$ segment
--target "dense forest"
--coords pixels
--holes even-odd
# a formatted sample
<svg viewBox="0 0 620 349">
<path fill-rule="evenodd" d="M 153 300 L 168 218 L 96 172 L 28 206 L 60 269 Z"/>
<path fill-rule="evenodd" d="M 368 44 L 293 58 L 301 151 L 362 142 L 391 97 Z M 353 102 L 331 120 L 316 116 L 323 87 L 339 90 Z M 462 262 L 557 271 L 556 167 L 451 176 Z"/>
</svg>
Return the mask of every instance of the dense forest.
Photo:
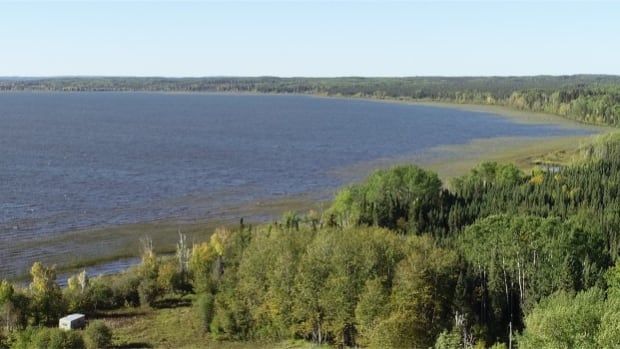
<svg viewBox="0 0 620 349">
<path fill-rule="evenodd" d="M 409 164 L 376 171 L 363 182 L 341 189 L 325 212 L 287 213 L 278 221 L 254 227 L 241 222 L 237 228 L 217 229 L 207 241 L 189 245 L 181 233 L 175 256 L 156 256 L 148 239 L 143 240 L 142 263 L 121 275 L 89 279 L 83 272 L 72 277 L 64 289 L 57 286 L 55 269 L 36 263 L 31 270 L 32 282 L 27 288 L 4 281 L 0 284 L 0 347 L 25 348 L 59 348 L 104 347 L 110 343 L 111 334 L 104 324 L 97 322 L 81 334 L 50 329 L 62 313 L 78 311 L 97 317 L 101 310 L 154 305 L 167 294 L 192 294 L 195 314 L 200 318 L 201 330 L 214 340 L 267 342 L 293 338 L 340 347 L 407 348 L 618 348 L 620 335 L 620 137 L 606 136 L 582 148 L 580 160 L 562 169 L 536 170 L 526 174 L 511 164 L 483 163 L 445 186 L 436 174 Z"/>
<path fill-rule="evenodd" d="M 317 95 L 426 101 L 507 106 L 515 109 L 556 114 L 585 123 L 620 126 L 620 76 L 596 75 L 575 75 L 571 76 L 492 77 L 414 77 L 392 78 L 364 78 L 358 77 L 336 78 L 219 77 L 205 78 L 126 78 L 121 77 L 105 78 L 56 78 L 0 79 L 0 91 L 20 91 L 25 90 L 48 91 L 107 91 L 230 92 L 280 93 L 313 94 Z"/>
</svg>

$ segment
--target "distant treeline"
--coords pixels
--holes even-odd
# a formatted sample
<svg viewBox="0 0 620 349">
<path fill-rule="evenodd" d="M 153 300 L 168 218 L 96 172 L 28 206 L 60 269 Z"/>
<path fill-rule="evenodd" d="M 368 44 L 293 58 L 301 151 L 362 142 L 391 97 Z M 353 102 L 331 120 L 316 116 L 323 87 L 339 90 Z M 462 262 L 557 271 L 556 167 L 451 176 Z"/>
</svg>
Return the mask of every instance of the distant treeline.
<svg viewBox="0 0 620 349">
<path fill-rule="evenodd" d="M 0 79 L 0 91 L 20 91 L 25 90 L 48 91 L 117 91 L 224 92 L 287 93 L 393 99 L 432 101 L 505 106 L 522 110 L 551 113 L 586 123 L 619 126 L 620 122 L 620 76 L 596 75 L 575 75 L 571 76 L 491 77 L 429 77 L 373 78 L 350 77 L 336 78 L 288 78 L 264 77 L 152 78 L 101 77 Z"/>
</svg>

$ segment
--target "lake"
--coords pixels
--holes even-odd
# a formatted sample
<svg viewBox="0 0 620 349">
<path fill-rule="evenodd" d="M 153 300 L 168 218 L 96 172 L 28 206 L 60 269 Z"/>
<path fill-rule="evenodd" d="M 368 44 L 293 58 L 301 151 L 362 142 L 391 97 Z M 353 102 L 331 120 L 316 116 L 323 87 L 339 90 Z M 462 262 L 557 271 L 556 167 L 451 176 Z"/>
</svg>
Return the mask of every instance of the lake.
<svg viewBox="0 0 620 349">
<path fill-rule="evenodd" d="M 464 144 L 476 139 L 499 137 L 549 137 L 586 134 L 590 131 L 577 127 L 517 123 L 510 119 L 490 114 L 449 108 L 303 96 L 207 94 L 124 93 L 36 93 L 0 93 L 0 278 L 23 272 L 33 260 L 47 254 L 64 253 L 51 247 L 28 253 L 16 248 L 21 243 L 81 229 L 151 221 L 156 219 L 210 217 L 221 206 L 233 207 L 258 200 L 268 200 L 306 193 L 329 193 L 352 178 L 335 174 L 341 169 L 372 160 L 406 157 L 425 161 L 442 155 L 432 149 L 438 146 Z"/>
</svg>

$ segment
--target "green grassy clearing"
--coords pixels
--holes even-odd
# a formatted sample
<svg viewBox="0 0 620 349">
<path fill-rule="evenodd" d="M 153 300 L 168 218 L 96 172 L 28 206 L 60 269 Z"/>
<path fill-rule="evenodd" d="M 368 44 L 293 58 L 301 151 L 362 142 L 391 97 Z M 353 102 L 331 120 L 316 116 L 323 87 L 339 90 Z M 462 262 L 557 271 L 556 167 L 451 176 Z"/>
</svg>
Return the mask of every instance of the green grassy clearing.
<svg viewBox="0 0 620 349">
<path fill-rule="evenodd" d="M 210 338 L 207 332 L 202 329 L 200 322 L 191 305 L 193 295 L 183 296 L 171 296 L 163 299 L 158 307 L 149 309 L 137 308 L 124 308 L 103 313 L 100 318 L 112 329 L 114 335 L 113 340 L 114 348 L 144 348 L 187 349 L 211 348 L 234 349 L 265 349 L 269 348 L 280 349 L 312 349 L 327 348 L 327 346 L 318 346 L 307 342 L 290 340 L 274 343 L 217 341 Z"/>
</svg>

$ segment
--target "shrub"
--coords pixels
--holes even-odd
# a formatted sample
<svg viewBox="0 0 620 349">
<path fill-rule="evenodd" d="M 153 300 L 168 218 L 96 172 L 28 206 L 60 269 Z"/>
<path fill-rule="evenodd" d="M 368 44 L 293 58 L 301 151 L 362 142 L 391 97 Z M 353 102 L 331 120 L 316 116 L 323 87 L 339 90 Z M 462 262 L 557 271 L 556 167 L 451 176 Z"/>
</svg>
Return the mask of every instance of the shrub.
<svg viewBox="0 0 620 349">
<path fill-rule="evenodd" d="M 116 299 L 114 291 L 110 285 L 104 280 L 100 278 L 94 280 L 87 290 L 87 294 L 86 294 L 90 308 L 94 311 L 101 309 L 110 309 L 125 304 L 124 300 L 119 304 Z"/>
<path fill-rule="evenodd" d="M 80 333 L 73 331 L 64 331 L 57 328 L 28 328 L 15 334 L 15 336 L 13 341 L 12 348 L 19 349 L 84 349 L 85 347 L 84 341 Z"/>
<path fill-rule="evenodd" d="M 4 335 L 3 333 L 0 333 L 0 349 L 8 349 L 9 347 L 8 340 Z"/>
<path fill-rule="evenodd" d="M 111 345 L 112 337 L 112 333 L 110 329 L 101 321 L 94 321 L 88 326 L 84 332 L 84 338 L 86 345 L 87 349 L 100 349 L 109 347 Z"/>
<path fill-rule="evenodd" d="M 192 290 L 192 286 L 188 279 L 187 275 L 186 275 L 182 273 L 175 273 L 173 279 L 171 280 L 172 284 L 172 291 L 176 293 L 185 294 L 189 294 Z"/>
<path fill-rule="evenodd" d="M 139 304 L 142 306 L 152 306 L 155 301 L 160 294 L 161 293 L 158 285 L 155 280 L 145 279 L 140 282 L 138 289 L 139 299 Z"/>
<path fill-rule="evenodd" d="M 73 331 L 65 331 L 55 328 L 53 329 L 47 329 L 47 331 L 41 331 L 42 336 L 37 336 L 37 338 L 41 338 L 44 345 L 39 346 L 39 348 L 56 349 L 80 349 L 85 348 L 84 341 L 80 333 Z"/>
<path fill-rule="evenodd" d="M 435 343 L 434 349 L 458 349 L 463 347 L 461 340 L 461 336 L 458 330 L 453 330 L 449 332 L 445 330 L 440 334 Z"/>
<path fill-rule="evenodd" d="M 191 289 L 191 285 L 188 284 L 186 272 L 180 270 L 179 264 L 176 259 L 168 259 L 161 262 L 158 271 L 157 282 L 161 291 L 165 293 L 175 292 L 178 293 L 188 293 Z"/>
<path fill-rule="evenodd" d="M 140 276 L 133 270 L 130 270 L 118 276 L 113 278 L 111 288 L 114 295 L 114 302 L 116 306 L 124 306 L 122 305 L 136 306 L 140 304 L 139 294 L 138 290 L 141 280 Z"/>
<path fill-rule="evenodd" d="M 92 313 L 93 307 L 88 292 L 90 288 L 90 280 L 85 270 L 82 272 L 72 276 L 67 280 L 67 286 L 62 291 L 65 305 L 68 312 L 73 312 Z"/>
<path fill-rule="evenodd" d="M 214 308 L 214 296 L 210 293 L 206 293 L 199 295 L 195 302 L 195 307 L 197 314 L 200 318 L 203 329 L 207 330 L 213 318 Z"/>
</svg>

